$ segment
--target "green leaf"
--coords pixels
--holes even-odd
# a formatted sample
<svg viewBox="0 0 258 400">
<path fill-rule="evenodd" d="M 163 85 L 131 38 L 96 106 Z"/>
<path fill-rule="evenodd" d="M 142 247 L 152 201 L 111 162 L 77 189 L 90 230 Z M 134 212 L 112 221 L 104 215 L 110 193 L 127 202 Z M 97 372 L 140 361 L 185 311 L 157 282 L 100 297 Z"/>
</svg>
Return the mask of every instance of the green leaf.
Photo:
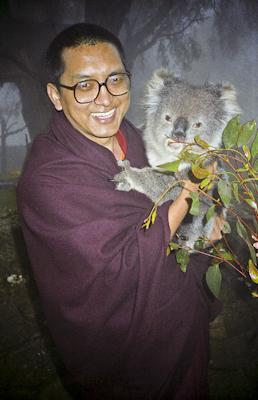
<svg viewBox="0 0 258 400">
<path fill-rule="evenodd" d="M 156 219 L 157 214 L 157 210 L 158 209 L 154 208 L 151 214 L 151 222 L 153 225 Z"/>
<path fill-rule="evenodd" d="M 202 180 L 199 186 L 200 188 L 201 189 L 202 189 L 207 186 L 208 186 L 211 181 L 211 180 L 210 178 L 206 178 Z"/>
<path fill-rule="evenodd" d="M 222 232 L 225 234 L 231 233 L 231 228 L 229 223 L 227 222 L 225 222 L 222 229 Z"/>
<path fill-rule="evenodd" d="M 207 242 L 206 240 L 202 238 L 198 238 L 195 242 L 194 245 L 194 249 L 197 250 L 204 250 L 207 246 Z"/>
<path fill-rule="evenodd" d="M 256 157 L 257 153 L 258 155 L 258 132 L 257 130 L 256 135 L 252 144 L 251 151 L 251 152 L 253 158 Z"/>
<path fill-rule="evenodd" d="M 226 182 L 222 180 L 221 179 L 218 183 L 218 192 L 221 199 L 225 206 L 228 206 L 231 200 L 232 196 L 232 194 L 231 185 L 230 185 Z"/>
<path fill-rule="evenodd" d="M 251 243 L 250 243 L 248 234 L 246 229 L 239 219 L 238 219 L 236 223 L 236 229 L 239 236 L 244 240 L 248 247 L 253 262 L 256 266 L 257 261 L 256 254 L 255 250 Z"/>
<path fill-rule="evenodd" d="M 192 192 L 191 191 L 190 196 L 192 200 L 191 208 L 190 208 L 189 212 L 191 215 L 198 216 L 200 211 L 200 204 L 199 197 L 198 193 L 194 192 Z"/>
<path fill-rule="evenodd" d="M 215 207 L 217 206 L 213 205 L 208 209 L 208 210 L 206 214 L 206 220 L 207 222 L 214 216 L 215 212 Z"/>
<path fill-rule="evenodd" d="M 154 206 L 151 211 L 147 218 L 145 219 L 144 220 L 144 221 L 141 227 L 143 229 L 148 230 L 152 224 L 154 224 L 157 214 L 157 206 L 154 205 Z"/>
<path fill-rule="evenodd" d="M 220 252 L 226 251 L 226 249 L 224 247 L 224 243 L 220 242 L 217 243 L 215 248 L 211 248 L 210 253 L 215 256 L 220 256 Z M 216 265 L 216 262 L 215 263 Z"/>
<path fill-rule="evenodd" d="M 214 186 L 214 184 L 212 180 L 209 185 L 207 187 L 208 190 L 212 190 Z"/>
<path fill-rule="evenodd" d="M 180 164 L 181 162 L 181 160 L 177 160 L 175 161 L 163 164 L 158 166 L 160 168 L 162 168 L 168 171 L 173 172 L 177 172 Z"/>
<path fill-rule="evenodd" d="M 232 186 L 234 196 L 237 202 L 240 203 L 239 192 L 238 184 L 237 183 L 233 183 Z"/>
<path fill-rule="evenodd" d="M 248 246 L 250 255 L 254 264 L 255 264 L 256 266 L 257 262 L 256 252 L 252 244 L 248 241 L 246 241 L 247 245 Z"/>
<path fill-rule="evenodd" d="M 195 177 L 199 179 L 203 179 L 210 175 L 210 171 L 207 169 L 202 168 L 197 165 L 198 164 L 193 164 L 191 168 L 192 172 Z"/>
<path fill-rule="evenodd" d="M 258 270 L 253 263 L 251 259 L 249 259 L 248 264 L 248 271 L 251 278 L 254 283 L 258 284 Z"/>
<path fill-rule="evenodd" d="M 258 172 L 258 158 L 254 163 L 253 168 L 256 173 Z"/>
<path fill-rule="evenodd" d="M 236 223 L 236 229 L 239 236 L 245 241 L 246 241 L 248 237 L 248 233 L 247 233 L 246 229 L 239 219 L 238 219 Z"/>
<path fill-rule="evenodd" d="M 176 250 L 180 247 L 178 243 L 172 242 L 170 242 L 169 245 L 171 251 L 174 250 Z"/>
<path fill-rule="evenodd" d="M 233 255 L 229 252 L 224 250 L 219 253 L 221 257 L 225 260 L 226 260 L 230 261 L 234 259 Z"/>
<path fill-rule="evenodd" d="M 236 169 L 236 172 L 247 172 L 248 170 L 248 168 L 244 167 L 246 168 L 240 168 Z"/>
<path fill-rule="evenodd" d="M 245 156 L 248 161 L 250 161 L 251 157 L 251 153 L 249 149 L 246 145 L 243 145 L 242 148 Z"/>
<path fill-rule="evenodd" d="M 236 145 L 237 144 L 240 127 L 239 116 L 237 116 L 235 117 L 229 121 L 223 132 L 223 143 L 225 147 L 226 148 L 230 148 Z"/>
<path fill-rule="evenodd" d="M 219 264 L 215 264 L 215 265 L 210 266 L 207 272 L 206 273 L 206 281 L 209 288 L 216 298 L 217 296 L 218 298 L 220 290 L 222 278 L 219 266 Z"/>
<path fill-rule="evenodd" d="M 186 272 L 187 267 L 190 259 L 188 251 L 184 250 L 185 249 L 181 249 L 176 251 L 176 259 L 179 264 L 180 264 L 180 269 L 181 267 L 182 272 Z"/>
<path fill-rule="evenodd" d="M 206 141 L 202 140 L 200 136 L 198 135 L 194 137 L 195 142 L 202 148 L 205 149 L 209 148 L 210 146 Z"/>
<path fill-rule="evenodd" d="M 257 210 L 257 203 L 254 201 L 250 199 L 246 199 L 245 197 L 244 201 L 248 204 L 255 210 Z"/>
<path fill-rule="evenodd" d="M 238 138 L 237 145 L 239 148 L 243 146 L 243 145 L 247 145 L 248 142 L 252 136 L 255 132 L 256 128 L 256 122 L 257 121 L 254 120 L 250 121 L 240 127 L 239 134 Z"/>
<path fill-rule="evenodd" d="M 257 233 L 258 231 L 258 221 L 255 217 L 253 221 L 254 225 L 254 229 Z"/>
<path fill-rule="evenodd" d="M 195 160 L 199 158 L 200 156 L 200 155 L 191 151 L 190 151 L 188 147 L 184 148 L 180 153 L 180 160 L 186 161 L 190 162 Z"/>
</svg>

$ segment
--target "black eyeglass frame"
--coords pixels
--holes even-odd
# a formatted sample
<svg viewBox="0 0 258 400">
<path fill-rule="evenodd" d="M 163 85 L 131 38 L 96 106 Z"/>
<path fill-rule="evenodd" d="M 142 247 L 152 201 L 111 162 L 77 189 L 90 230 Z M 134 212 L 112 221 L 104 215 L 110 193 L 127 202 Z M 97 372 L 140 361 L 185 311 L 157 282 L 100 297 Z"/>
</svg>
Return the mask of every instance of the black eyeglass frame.
<svg viewBox="0 0 258 400">
<path fill-rule="evenodd" d="M 110 95 L 111 94 L 113 96 L 121 96 L 129 92 L 131 87 L 131 74 L 128 72 L 118 72 L 120 73 L 116 73 L 109 75 L 103 83 L 99 83 L 100 82 L 95 79 L 87 79 L 76 83 L 75 85 L 71 86 L 65 85 L 58 82 L 58 86 L 69 90 L 73 90 L 74 97 L 77 103 L 81 104 L 85 104 L 90 103 L 95 100 L 98 96 L 100 92 L 102 86 L 106 86 L 105 87 Z M 99 86 L 99 88 L 97 94 L 95 98 L 91 100 L 86 102 L 82 102 L 78 101 L 75 95 L 76 87 L 80 84 L 88 81 L 93 81 L 97 82 Z M 107 86 L 107 82 L 110 77 L 114 76 L 117 75 L 127 75 L 129 79 L 129 87 L 127 91 L 118 95 L 111 93 Z"/>
</svg>

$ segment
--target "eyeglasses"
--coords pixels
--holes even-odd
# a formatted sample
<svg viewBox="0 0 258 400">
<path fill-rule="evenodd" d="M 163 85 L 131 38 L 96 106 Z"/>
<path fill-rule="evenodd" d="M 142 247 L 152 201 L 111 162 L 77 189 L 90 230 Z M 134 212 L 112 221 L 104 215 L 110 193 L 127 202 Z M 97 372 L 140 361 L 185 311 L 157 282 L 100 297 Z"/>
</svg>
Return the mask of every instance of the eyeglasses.
<svg viewBox="0 0 258 400">
<path fill-rule="evenodd" d="M 58 85 L 63 88 L 73 90 L 74 94 L 74 97 L 77 102 L 81 104 L 88 103 L 94 101 L 98 97 L 101 87 L 105 86 L 108 92 L 113 96 L 120 96 L 125 94 L 129 92 L 131 83 L 130 78 L 130 73 L 125 72 L 123 73 L 119 73 L 110 75 L 106 78 L 105 82 L 101 83 L 94 79 L 90 79 L 79 82 L 72 86 L 64 85 L 60 83 Z"/>
</svg>

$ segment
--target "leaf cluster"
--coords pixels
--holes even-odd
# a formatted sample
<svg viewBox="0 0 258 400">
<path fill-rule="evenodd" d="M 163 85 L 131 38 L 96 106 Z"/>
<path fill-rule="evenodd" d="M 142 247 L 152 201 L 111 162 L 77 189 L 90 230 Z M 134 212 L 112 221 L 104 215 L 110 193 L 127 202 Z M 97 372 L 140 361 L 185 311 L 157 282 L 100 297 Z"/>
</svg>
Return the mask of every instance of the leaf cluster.
<svg viewBox="0 0 258 400">
<path fill-rule="evenodd" d="M 219 148 L 213 148 L 199 136 L 195 137 L 194 143 L 188 143 L 179 155 L 178 160 L 160 166 L 166 171 L 177 172 L 181 162 L 187 162 L 191 164 L 191 173 L 200 181 L 198 192 L 191 193 L 191 206 L 188 212 L 194 216 L 198 216 L 200 212 L 200 204 L 206 196 L 212 204 L 206 213 L 205 218 L 207 222 L 216 215 L 222 207 L 226 207 L 230 222 L 226 222 L 223 231 L 223 240 L 216 243 L 210 243 L 207 249 L 208 238 L 199 238 L 194 249 L 185 248 L 177 243 L 171 242 L 167 250 L 168 255 L 175 250 L 177 262 L 185 273 L 189 262 L 189 252 L 193 251 L 205 254 L 212 260 L 206 275 L 207 283 L 214 295 L 218 296 L 221 283 L 221 275 L 220 266 L 226 264 L 231 266 L 247 279 L 251 279 L 253 283 L 258 284 L 258 271 L 256 254 L 252 244 L 252 236 L 258 237 L 258 210 L 257 206 L 258 184 L 258 133 L 256 124 L 254 120 L 241 124 L 238 115 L 231 119 L 224 130 L 222 135 L 223 147 Z M 243 242 L 249 254 L 247 265 L 242 265 L 238 257 L 230 247 L 226 235 L 230 233 L 234 230 Z M 211 168 L 214 163 L 223 165 L 223 170 Z M 152 215 L 150 219 L 152 223 L 156 220 Z M 252 296 L 257 297 L 258 292 L 254 291 Z M 203 151 L 195 152 L 196 146 Z M 243 209 L 245 213 L 243 218 Z"/>
</svg>

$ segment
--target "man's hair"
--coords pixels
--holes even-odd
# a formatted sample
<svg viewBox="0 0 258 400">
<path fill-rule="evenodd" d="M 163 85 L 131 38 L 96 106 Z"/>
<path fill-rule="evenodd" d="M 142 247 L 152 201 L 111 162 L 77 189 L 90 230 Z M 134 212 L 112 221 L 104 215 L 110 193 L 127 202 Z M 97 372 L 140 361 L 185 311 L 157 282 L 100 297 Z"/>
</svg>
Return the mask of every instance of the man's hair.
<svg viewBox="0 0 258 400">
<path fill-rule="evenodd" d="M 65 48 L 70 48 L 77 47 L 84 44 L 87 45 L 95 45 L 98 43 L 110 43 L 116 48 L 125 67 L 125 57 L 123 48 L 121 42 L 114 34 L 102 27 L 94 24 L 80 23 L 71 26 L 60 32 L 53 40 L 50 44 L 46 53 L 45 59 L 45 63 L 48 81 L 58 85 L 60 77 L 64 71 L 64 67 L 63 52 Z"/>
</svg>

